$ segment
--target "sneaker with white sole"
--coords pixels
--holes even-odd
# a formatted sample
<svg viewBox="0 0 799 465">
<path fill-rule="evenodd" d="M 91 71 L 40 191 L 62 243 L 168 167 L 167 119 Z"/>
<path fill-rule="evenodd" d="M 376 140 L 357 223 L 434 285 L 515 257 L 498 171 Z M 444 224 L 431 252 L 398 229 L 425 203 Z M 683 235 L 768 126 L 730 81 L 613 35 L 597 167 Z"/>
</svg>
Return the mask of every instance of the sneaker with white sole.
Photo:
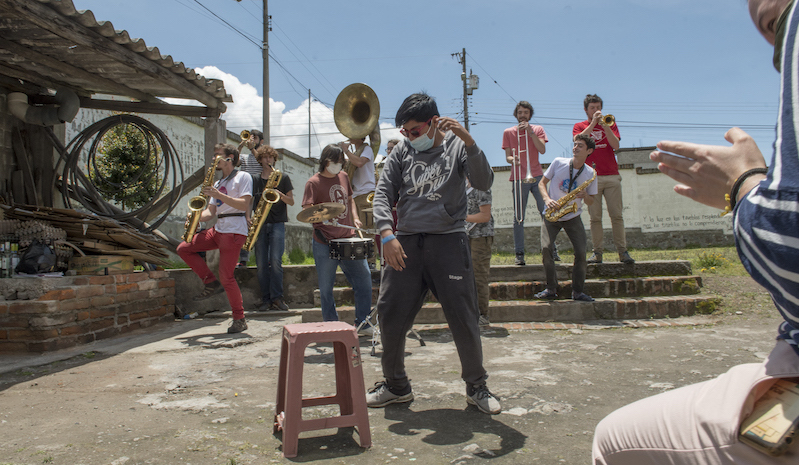
<svg viewBox="0 0 799 465">
<path fill-rule="evenodd" d="M 376 383 L 366 394 L 367 406 L 371 408 L 377 408 L 385 406 L 392 403 L 401 403 L 408 402 L 414 399 L 412 391 L 406 394 L 402 395 L 395 394 L 389 390 L 388 384 L 384 381 Z"/>
<path fill-rule="evenodd" d="M 467 403 L 474 405 L 481 411 L 488 414 L 499 414 L 502 409 L 498 398 L 490 392 L 485 384 L 474 387 L 474 391 L 470 396 L 467 391 Z"/>
<path fill-rule="evenodd" d="M 366 324 L 357 332 L 358 336 L 360 336 L 373 337 L 375 332 L 374 328 Z"/>
</svg>

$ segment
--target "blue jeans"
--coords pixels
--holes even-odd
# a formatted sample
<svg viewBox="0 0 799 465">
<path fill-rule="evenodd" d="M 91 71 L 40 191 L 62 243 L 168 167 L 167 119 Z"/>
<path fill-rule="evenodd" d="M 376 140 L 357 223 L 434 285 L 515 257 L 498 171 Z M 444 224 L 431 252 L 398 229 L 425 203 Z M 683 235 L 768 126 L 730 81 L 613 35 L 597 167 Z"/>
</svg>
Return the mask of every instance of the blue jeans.
<svg viewBox="0 0 799 465">
<path fill-rule="evenodd" d="M 516 254 L 524 254 L 525 250 L 524 243 L 524 221 L 526 209 L 528 201 L 528 195 L 531 191 L 536 202 L 537 213 L 541 216 L 546 207 L 539 189 L 539 183 L 542 176 L 537 176 L 534 183 L 528 183 L 512 181 L 512 195 L 514 207 L 514 211 L 513 234 Z M 521 197 L 522 204 L 519 216 L 514 212 L 519 212 L 518 207 L 516 204 L 519 197 Z M 521 187 L 521 191 L 520 195 L 515 192 L 520 183 Z M 521 221 L 517 221 L 517 215 L 521 218 Z"/>
<path fill-rule="evenodd" d="M 282 258 L 285 247 L 285 223 L 267 223 L 263 225 L 256 241 L 255 250 L 258 280 L 262 296 L 262 303 L 269 303 L 276 299 L 283 299 L 283 275 Z"/>
<path fill-rule="evenodd" d="M 313 240 L 313 252 L 318 279 L 321 301 L 323 321 L 339 321 L 333 296 L 333 290 L 335 279 L 336 270 L 339 265 L 353 289 L 355 304 L 355 325 L 366 319 L 371 311 L 372 295 L 372 289 L 371 274 L 366 259 L 354 260 L 341 260 L 331 259 L 329 246 Z"/>
</svg>

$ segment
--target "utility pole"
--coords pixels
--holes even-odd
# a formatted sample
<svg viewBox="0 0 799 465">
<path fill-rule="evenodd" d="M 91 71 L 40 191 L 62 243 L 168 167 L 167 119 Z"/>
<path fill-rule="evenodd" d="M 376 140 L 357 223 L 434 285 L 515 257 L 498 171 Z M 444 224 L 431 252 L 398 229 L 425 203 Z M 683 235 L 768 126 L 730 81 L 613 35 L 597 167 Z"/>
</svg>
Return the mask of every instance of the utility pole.
<svg viewBox="0 0 799 465">
<path fill-rule="evenodd" d="M 457 57 L 460 64 L 462 64 L 462 71 L 461 76 L 463 84 L 463 102 L 464 124 L 465 129 L 469 132 L 468 105 L 468 96 L 472 95 L 473 91 L 479 87 L 479 77 L 473 74 L 471 70 L 467 80 L 466 69 L 466 52 L 464 47 L 461 53 L 454 53 L 450 56 Z"/>
<path fill-rule="evenodd" d="M 311 120 L 311 102 L 312 104 L 311 95 L 311 90 L 309 87 L 308 92 L 308 129 L 308 158 L 311 159 L 311 131 L 312 127 Z"/>
<path fill-rule="evenodd" d="M 263 126 L 264 140 L 265 144 L 270 145 L 270 125 L 269 102 L 270 98 L 269 85 L 269 56 L 268 33 L 271 29 L 271 18 L 268 14 L 268 0 L 263 0 L 263 42 L 262 46 L 263 68 Z"/>
</svg>

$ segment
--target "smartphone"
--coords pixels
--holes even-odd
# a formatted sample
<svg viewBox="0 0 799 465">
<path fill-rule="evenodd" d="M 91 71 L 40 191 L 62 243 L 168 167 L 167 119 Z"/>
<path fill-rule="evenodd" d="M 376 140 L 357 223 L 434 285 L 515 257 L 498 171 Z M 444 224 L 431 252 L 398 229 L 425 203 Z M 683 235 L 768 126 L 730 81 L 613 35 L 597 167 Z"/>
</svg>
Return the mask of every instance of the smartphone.
<svg viewBox="0 0 799 465">
<path fill-rule="evenodd" d="M 781 456 L 797 438 L 797 429 L 799 425 L 799 378 L 779 379 L 761 398 L 756 401 L 752 412 L 741 424 L 739 439 L 744 443 L 770 456 Z"/>
</svg>

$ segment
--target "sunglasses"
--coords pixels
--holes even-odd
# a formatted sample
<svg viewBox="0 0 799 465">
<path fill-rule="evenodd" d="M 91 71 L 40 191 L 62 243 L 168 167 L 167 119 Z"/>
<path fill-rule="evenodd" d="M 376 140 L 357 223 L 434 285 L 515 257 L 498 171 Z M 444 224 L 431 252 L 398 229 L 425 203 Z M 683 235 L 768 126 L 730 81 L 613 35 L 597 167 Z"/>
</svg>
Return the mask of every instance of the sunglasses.
<svg viewBox="0 0 799 465">
<path fill-rule="evenodd" d="M 431 117 L 428 121 L 412 129 L 408 130 L 401 128 L 400 131 L 401 134 L 406 137 L 410 137 L 411 136 L 415 138 L 420 136 L 424 132 L 419 129 L 428 126 L 429 126 L 433 118 Z"/>
</svg>

